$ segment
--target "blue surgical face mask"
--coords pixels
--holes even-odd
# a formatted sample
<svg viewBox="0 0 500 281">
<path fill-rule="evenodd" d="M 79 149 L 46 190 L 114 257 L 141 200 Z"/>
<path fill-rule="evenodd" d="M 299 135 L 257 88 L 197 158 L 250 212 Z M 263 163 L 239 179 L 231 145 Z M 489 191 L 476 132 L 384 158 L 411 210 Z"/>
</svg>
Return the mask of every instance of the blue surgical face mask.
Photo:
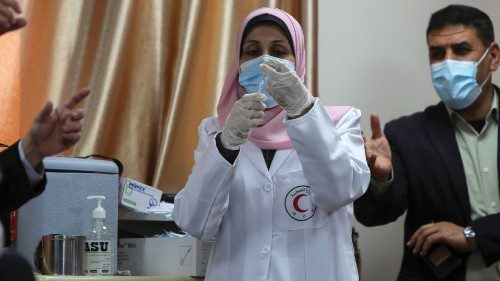
<svg viewBox="0 0 500 281">
<path fill-rule="evenodd" d="M 268 92 L 266 84 L 267 84 L 267 79 L 261 72 L 259 66 L 263 63 L 272 59 L 277 60 L 285 64 L 289 71 L 295 71 L 295 65 L 291 61 L 274 57 L 267 55 L 264 55 L 248 61 L 240 65 L 239 84 L 245 89 L 247 93 L 259 93 L 267 95 L 267 99 L 264 103 L 266 104 L 266 108 L 272 108 L 278 105 L 276 102 Z"/>
<path fill-rule="evenodd" d="M 476 79 L 477 67 L 486 56 L 489 50 L 489 47 L 478 62 L 470 61 L 444 60 L 446 61 L 436 63 L 431 65 L 432 82 L 437 93 L 441 100 L 451 108 L 460 110 L 468 107 L 473 104 L 482 92 L 482 88 L 491 75 L 491 71 L 484 81 L 479 85 Z"/>
</svg>

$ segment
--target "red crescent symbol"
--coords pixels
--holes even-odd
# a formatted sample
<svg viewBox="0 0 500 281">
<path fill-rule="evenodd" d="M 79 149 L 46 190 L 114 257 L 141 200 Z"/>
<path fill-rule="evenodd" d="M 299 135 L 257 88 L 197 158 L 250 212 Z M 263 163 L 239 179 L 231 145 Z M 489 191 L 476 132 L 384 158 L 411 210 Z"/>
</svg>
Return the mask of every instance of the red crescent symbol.
<svg viewBox="0 0 500 281">
<path fill-rule="evenodd" d="M 295 210 L 301 213 L 308 211 L 308 209 L 304 210 L 300 208 L 298 203 L 301 197 L 306 196 L 305 194 L 302 194 L 298 195 L 298 196 L 294 198 L 293 202 L 293 206 Z"/>
</svg>

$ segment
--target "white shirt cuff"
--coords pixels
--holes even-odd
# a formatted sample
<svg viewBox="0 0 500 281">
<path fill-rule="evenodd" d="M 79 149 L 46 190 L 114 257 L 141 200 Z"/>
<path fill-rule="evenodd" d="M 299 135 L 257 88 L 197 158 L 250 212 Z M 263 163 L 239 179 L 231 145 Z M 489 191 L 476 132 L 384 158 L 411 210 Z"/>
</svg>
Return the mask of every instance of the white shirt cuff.
<svg viewBox="0 0 500 281">
<path fill-rule="evenodd" d="M 26 159 L 24 151 L 22 147 L 22 139 L 18 144 L 18 149 L 21 161 L 28 177 L 29 182 L 30 186 L 34 186 L 41 182 L 43 178 L 43 174 L 44 172 L 43 168 L 40 172 L 42 173 L 38 173 L 31 165 Z"/>
<path fill-rule="evenodd" d="M 394 178 L 394 174 L 392 169 L 390 179 L 387 181 L 379 181 L 372 178 L 370 180 L 370 186 L 374 186 L 376 188 L 371 190 L 375 190 L 378 193 L 383 193 L 387 191 L 392 183 Z"/>
</svg>

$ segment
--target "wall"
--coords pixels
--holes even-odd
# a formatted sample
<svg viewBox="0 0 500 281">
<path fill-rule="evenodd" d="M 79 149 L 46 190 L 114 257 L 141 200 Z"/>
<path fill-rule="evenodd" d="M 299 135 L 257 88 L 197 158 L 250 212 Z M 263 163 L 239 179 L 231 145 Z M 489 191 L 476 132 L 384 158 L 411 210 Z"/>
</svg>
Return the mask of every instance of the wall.
<svg viewBox="0 0 500 281">
<path fill-rule="evenodd" d="M 371 136 L 369 114 L 375 112 L 379 114 L 383 123 L 400 116 L 410 114 L 438 101 L 430 80 L 425 32 L 431 13 L 451 3 L 460 3 L 474 6 L 488 13 L 498 31 L 500 28 L 500 2 L 496 0 L 468 1 L 402 0 L 319 0 L 319 31 L 318 35 L 319 45 L 319 93 L 323 103 L 329 105 L 353 105 L 363 111 L 362 127 L 366 135 Z M 362 258 L 362 269 L 361 280 L 366 281 L 386 281 L 395 280 L 399 269 L 403 246 L 403 217 L 397 221 L 383 227 L 366 228 L 357 223 L 354 224 L 360 235 L 359 239 Z M 494 82 L 500 83 L 499 74 L 494 74 Z"/>
</svg>

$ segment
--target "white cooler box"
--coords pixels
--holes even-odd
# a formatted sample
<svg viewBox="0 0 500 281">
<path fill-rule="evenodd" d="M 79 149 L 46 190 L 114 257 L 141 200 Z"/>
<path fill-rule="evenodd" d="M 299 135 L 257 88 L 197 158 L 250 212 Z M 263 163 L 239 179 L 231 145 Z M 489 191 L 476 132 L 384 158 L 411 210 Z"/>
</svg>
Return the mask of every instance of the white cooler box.
<svg viewBox="0 0 500 281">
<path fill-rule="evenodd" d="M 46 172 L 47 184 L 43 193 L 20 208 L 18 214 L 17 233 L 17 241 L 13 244 L 12 248 L 26 258 L 34 268 L 33 258 L 34 250 L 42 235 L 51 234 L 85 235 L 86 231 L 92 227 L 92 211 L 96 205 L 95 200 L 88 200 L 86 196 L 101 195 L 107 197 L 103 202 L 103 207 L 106 211 L 106 224 L 110 226 L 115 238 L 114 244 L 117 245 L 118 217 L 118 203 L 119 183 L 118 168 L 115 163 L 111 161 L 63 157 L 48 157 L 43 160 Z M 116 260 L 116 245 L 114 249 Z"/>
</svg>

